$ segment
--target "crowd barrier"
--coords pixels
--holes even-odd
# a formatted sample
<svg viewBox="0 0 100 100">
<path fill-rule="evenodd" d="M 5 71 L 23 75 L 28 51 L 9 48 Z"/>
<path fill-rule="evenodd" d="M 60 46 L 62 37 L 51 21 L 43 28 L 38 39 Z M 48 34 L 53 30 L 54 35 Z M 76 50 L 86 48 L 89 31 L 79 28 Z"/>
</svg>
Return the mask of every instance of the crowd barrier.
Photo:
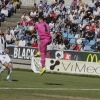
<svg viewBox="0 0 100 100">
<path fill-rule="evenodd" d="M 56 59 L 69 60 L 81 61 L 92 62 L 99 62 L 100 58 L 100 53 L 94 52 L 87 52 L 73 51 L 67 51 L 53 50 L 48 50 L 46 54 L 46 58 Z M 10 52 L 9 51 L 9 55 L 13 55 L 14 60 L 15 59 L 19 59 L 30 60 L 32 58 L 33 54 L 37 52 L 37 48 L 22 47 L 18 47 L 10 46 L 12 47 L 8 47 Z"/>
<path fill-rule="evenodd" d="M 100 53 L 94 52 L 88 52 L 72 51 L 68 51 L 52 50 L 48 50 L 46 53 L 46 63 L 47 71 L 51 72 L 68 73 L 73 74 L 77 74 L 94 75 L 100 75 L 100 62 L 99 64 L 100 58 Z M 33 55 L 37 52 L 37 48 L 21 47 L 12 46 L 7 48 L 10 50 L 9 55 L 13 55 L 13 59 L 14 63 L 16 63 L 18 67 L 18 63 L 19 65 L 23 65 L 23 69 L 24 67 L 24 65 L 31 69 L 36 73 L 39 73 L 39 70 L 41 70 L 41 67 L 40 58 L 34 58 Z"/>
</svg>

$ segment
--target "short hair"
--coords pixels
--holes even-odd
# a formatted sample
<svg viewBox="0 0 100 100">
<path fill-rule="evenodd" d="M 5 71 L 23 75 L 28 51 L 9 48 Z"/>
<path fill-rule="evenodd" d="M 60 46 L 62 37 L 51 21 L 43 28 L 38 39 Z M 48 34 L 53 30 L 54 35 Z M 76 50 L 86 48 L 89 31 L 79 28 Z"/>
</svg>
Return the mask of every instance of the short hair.
<svg viewBox="0 0 100 100">
<path fill-rule="evenodd" d="M 43 16 L 39 16 L 38 19 L 40 19 L 44 20 L 44 17 Z"/>
</svg>

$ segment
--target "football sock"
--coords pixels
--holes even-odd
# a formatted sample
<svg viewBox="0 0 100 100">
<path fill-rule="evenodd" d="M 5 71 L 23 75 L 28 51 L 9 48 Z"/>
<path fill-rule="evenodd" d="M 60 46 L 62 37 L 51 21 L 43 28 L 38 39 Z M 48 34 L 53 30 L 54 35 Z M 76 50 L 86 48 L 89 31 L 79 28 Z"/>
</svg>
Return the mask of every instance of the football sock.
<svg viewBox="0 0 100 100">
<path fill-rule="evenodd" d="M 10 79 L 10 78 L 12 72 L 12 68 L 8 68 L 8 74 L 6 79 Z"/>
<path fill-rule="evenodd" d="M 45 54 L 43 53 L 41 53 L 41 60 L 42 68 L 46 67 L 45 66 Z"/>
<path fill-rule="evenodd" d="M 0 74 L 1 73 L 7 68 L 4 66 L 2 66 L 0 70 Z"/>
</svg>

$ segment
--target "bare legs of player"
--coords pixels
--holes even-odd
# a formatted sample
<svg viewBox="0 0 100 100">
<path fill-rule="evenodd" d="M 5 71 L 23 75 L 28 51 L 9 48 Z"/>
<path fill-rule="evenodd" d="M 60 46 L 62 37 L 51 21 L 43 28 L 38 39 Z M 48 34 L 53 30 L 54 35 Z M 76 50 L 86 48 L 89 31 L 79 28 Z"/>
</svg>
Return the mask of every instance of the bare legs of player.
<svg viewBox="0 0 100 100">
<path fill-rule="evenodd" d="M 9 63 L 5 62 L 0 70 L 0 74 L 1 73 L 7 68 L 8 68 L 8 74 L 6 80 L 11 82 L 10 78 L 12 71 L 13 65 L 10 61 Z"/>
</svg>

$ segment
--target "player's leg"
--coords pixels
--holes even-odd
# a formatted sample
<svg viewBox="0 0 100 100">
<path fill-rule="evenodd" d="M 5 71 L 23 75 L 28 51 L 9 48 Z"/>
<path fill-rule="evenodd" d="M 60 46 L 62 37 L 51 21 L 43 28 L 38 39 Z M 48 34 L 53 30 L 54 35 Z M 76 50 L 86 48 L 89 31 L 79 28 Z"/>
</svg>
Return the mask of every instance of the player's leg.
<svg viewBox="0 0 100 100">
<path fill-rule="evenodd" d="M 52 41 L 48 39 L 43 39 L 45 40 L 41 40 L 40 46 L 41 58 L 42 70 L 40 74 L 41 75 L 46 71 L 45 64 L 45 56 L 47 49 L 47 45 Z"/>
<path fill-rule="evenodd" d="M 7 53 L 6 56 L 5 61 L 7 62 L 8 66 L 8 74 L 6 79 L 7 81 L 11 81 L 10 77 L 12 73 L 12 71 L 13 65 L 9 56 L 8 55 Z"/>
<path fill-rule="evenodd" d="M 0 73 L 2 73 L 6 68 L 3 64 L 0 70 Z"/>
<path fill-rule="evenodd" d="M 0 55 L 0 61 L 2 65 L 2 66 L 0 70 L 0 74 L 1 73 L 8 67 L 8 63 L 6 62 L 5 61 L 5 55 Z"/>
<path fill-rule="evenodd" d="M 1 73 L 8 67 L 8 63 L 4 61 L 4 59 L 1 60 L 2 66 L 0 70 L 0 79 L 1 77 Z"/>
<path fill-rule="evenodd" d="M 7 64 L 9 65 L 8 69 L 8 74 L 6 79 L 7 81 L 11 81 L 10 77 L 12 73 L 12 68 L 13 66 L 11 62 Z"/>
</svg>

